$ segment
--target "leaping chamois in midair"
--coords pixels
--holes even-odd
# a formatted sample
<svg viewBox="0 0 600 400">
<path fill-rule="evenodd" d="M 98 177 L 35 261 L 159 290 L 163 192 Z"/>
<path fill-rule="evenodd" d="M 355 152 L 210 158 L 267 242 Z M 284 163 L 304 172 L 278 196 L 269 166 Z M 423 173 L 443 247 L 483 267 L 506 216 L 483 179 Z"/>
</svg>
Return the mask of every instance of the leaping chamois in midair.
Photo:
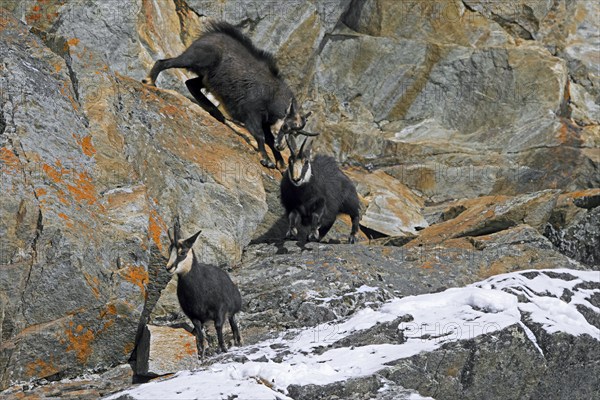
<svg viewBox="0 0 600 400">
<path fill-rule="evenodd" d="M 312 152 L 312 140 L 307 144 L 308 138 L 304 140 L 298 152 L 296 151 L 293 137 L 288 139 L 291 154 L 288 163 L 288 168 L 280 183 L 280 193 L 281 201 L 288 215 L 289 225 L 286 237 L 292 239 L 297 239 L 299 225 L 310 226 L 308 241 L 320 241 L 332 227 L 339 213 L 347 214 L 351 217 L 352 225 L 348 243 L 355 243 L 359 227 L 360 211 L 360 204 L 357 192 L 354 184 L 339 168 L 334 158 L 326 155 L 316 155 L 313 159 Z"/>
<path fill-rule="evenodd" d="M 186 82 L 186 86 L 202 107 L 221 122 L 225 122 L 225 118 L 215 105 L 200 91 L 203 87 L 220 101 L 233 119 L 244 124 L 257 141 L 262 165 L 271 168 L 276 167 L 266 154 L 265 143 L 272 149 L 278 167 L 284 169 L 284 162 L 280 152 L 286 148 L 285 136 L 291 133 L 312 136 L 317 135 L 303 131 L 309 113 L 302 116 L 293 92 L 280 75 L 273 55 L 255 47 L 249 38 L 231 24 L 224 22 L 212 22 L 200 37 L 178 57 L 159 60 L 155 63 L 144 83 L 154 85 L 160 72 L 172 68 L 185 68 L 199 76 Z"/>
</svg>

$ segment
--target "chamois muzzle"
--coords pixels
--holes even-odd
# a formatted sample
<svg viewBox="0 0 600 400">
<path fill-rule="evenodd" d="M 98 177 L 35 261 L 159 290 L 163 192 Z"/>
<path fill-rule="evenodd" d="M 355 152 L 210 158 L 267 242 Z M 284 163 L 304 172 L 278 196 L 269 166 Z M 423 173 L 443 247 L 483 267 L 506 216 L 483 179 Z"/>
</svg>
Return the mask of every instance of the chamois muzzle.
<svg viewBox="0 0 600 400">
<path fill-rule="evenodd" d="M 314 137 L 319 135 L 319 133 L 314 133 L 305 131 L 304 128 L 306 125 L 309 116 L 312 115 L 312 111 L 311 111 L 300 117 L 301 123 L 294 126 L 284 125 L 275 139 L 275 147 L 278 151 L 282 151 L 286 149 L 287 140 L 283 140 L 289 135 L 296 137 L 300 135 L 310 137 Z"/>
</svg>

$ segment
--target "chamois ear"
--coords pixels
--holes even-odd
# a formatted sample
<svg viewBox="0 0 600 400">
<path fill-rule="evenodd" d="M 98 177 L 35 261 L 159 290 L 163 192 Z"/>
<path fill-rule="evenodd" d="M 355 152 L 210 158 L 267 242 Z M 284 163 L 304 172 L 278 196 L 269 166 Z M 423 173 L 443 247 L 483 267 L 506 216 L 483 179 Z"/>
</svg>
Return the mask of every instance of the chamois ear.
<svg viewBox="0 0 600 400">
<path fill-rule="evenodd" d="M 306 137 L 303 142 L 299 152 L 299 157 L 303 159 L 313 159 L 311 158 L 312 148 L 312 142 L 314 142 L 307 137 Z"/>
<path fill-rule="evenodd" d="M 199 230 L 199 231 L 187 239 L 183 242 L 184 247 L 188 248 L 192 248 L 202 230 Z"/>
<path fill-rule="evenodd" d="M 304 156 L 304 150 L 308 140 L 308 137 L 306 137 L 303 141 L 300 148 L 298 153 L 298 157 L 301 158 Z"/>
<path fill-rule="evenodd" d="M 304 152 L 304 157 L 308 159 L 312 160 L 312 152 L 313 140 L 307 140 L 308 142 L 305 147 Z"/>
</svg>

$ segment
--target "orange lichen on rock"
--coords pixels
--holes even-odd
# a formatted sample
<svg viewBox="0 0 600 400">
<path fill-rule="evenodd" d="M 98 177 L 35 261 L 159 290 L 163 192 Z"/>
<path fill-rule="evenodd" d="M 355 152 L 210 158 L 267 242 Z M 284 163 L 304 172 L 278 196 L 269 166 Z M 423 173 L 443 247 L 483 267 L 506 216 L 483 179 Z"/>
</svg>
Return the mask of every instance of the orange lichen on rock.
<svg viewBox="0 0 600 400">
<path fill-rule="evenodd" d="M 423 269 L 431 269 L 435 266 L 430 262 L 426 262 L 421 265 L 422 270 Z"/>
<path fill-rule="evenodd" d="M 80 40 L 77 38 L 72 38 L 68 40 L 67 43 L 70 46 L 77 46 L 79 44 Z"/>
<path fill-rule="evenodd" d="M 109 328 L 114 325 L 115 321 L 113 320 L 108 320 L 110 321 L 105 321 L 102 327 L 102 328 L 99 333 L 102 332 L 104 332 Z"/>
<path fill-rule="evenodd" d="M 180 118 L 189 119 L 188 115 L 179 107 L 177 107 L 171 104 L 167 104 L 159 109 L 159 112 L 164 115 L 167 116 L 172 119 L 173 117 Z"/>
<path fill-rule="evenodd" d="M 137 266 L 133 265 L 126 268 L 124 275 L 124 279 L 129 282 L 139 287 L 142 293 L 145 293 L 145 286 L 149 278 L 147 270 L 142 266 Z"/>
<path fill-rule="evenodd" d="M 107 316 L 113 315 L 111 316 L 117 315 L 117 310 L 115 305 L 108 303 L 105 308 L 100 311 L 100 314 L 99 318 L 104 318 Z"/>
<path fill-rule="evenodd" d="M 81 364 L 85 364 L 92 352 L 91 344 L 94 339 L 94 334 L 92 330 L 83 328 L 85 327 L 78 325 L 75 328 L 72 320 L 66 330 L 65 328 L 66 341 L 68 344 L 66 350 L 75 352 L 78 360 Z"/>
<path fill-rule="evenodd" d="M 188 354 L 189 355 L 195 355 L 197 351 L 196 347 L 189 342 L 186 342 L 184 345 L 184 352 Z"/>
<path fill-rule="evenodd" d="M 573 192 L 566 193 L 559 195 L 557 202 L 557 206 L 564 206 L 573 202 L 573 200 L 586 198 L 600 196 L 600 188 L 589 189 L 581 190 Z"/>
<path fill-rule="evenodd" d="M 32 25 L 40 20 L 41 20 L 42 16 L 39 12 L 34 12 L 32 13 L 27 15 L 26 17 L 26 21 L 28 25 Z"/>
<path fill-rule="evenodd" d="M 96 154 L 96 150 L 92 142 L 92 137 L 88 135 L 83 137 L 84 138 L 80 138 L 75 135 L 73 135 L 73 136 L 77 142 L 81 147 L 83 152 L 86 156 L 91 157 L 95 154 Z"/>
<path fill-rule="evenodd" d="M 126 354 L 130 354 L 133 350 L 135 347 L 135 343 L 133 342 L 128 342 L 130 343 L 126 343 L 123 348 L 123 353 Z"/>
<path fill-rule="evenodd" d="M 83 274 L 85 279 L 87 283 L 90 287 L 95 297 L 98 298 L 100 297 L 99 285 L 100 283 L 98 278 L 96 277 L 92 277 L 89 273 L 85 272 Z"/>
<path fill-rule="evenodd" d="M 46 174 L 54 183 L 58 183 L 61 182 L 62 178 L 62 169 L 58 169 L 51 166 L 47 164 L 43 164 L 42 167 L 43 170 Z"/>
<path fill-rule="evenodd" d="M 0 161 L 8 167 L 12 168 L 16 168 L 19 164 L 19 160 L 15 153 L 11 150 L 5 147 L 1 147 L 0 150 Z"/>
<path fill-rule="evenodd" d="M 149 216 L 149 224 L 148 228 L 149 232 L 149 236 L 156 245 L 160 252 L 163 248 L 162 243 L 160 238 L 163 231 L 167 229 L 166 225 L 155 209 L 151 209 Z"/>
<path fill-rule="evenodd" d="M 79 110 L 79 105 L 78 103 L 72 95 L 72 88 L 71 84 L 67 81 L 63 81 L 63 87 L 59 88 L 62 95 L 68 98 L 71 103 L 72 107 L 77 111 Z"/>
<path fill-rule="evenodd" d="M 59 369 L 54 366 L 51 361 L 45 361 L 41 359 L 38 359 L 26 365 L 27 375 L 31 377 L 47 377 L 55 374 L 59 372 Z"/>
<path fill-rule="evenodd" d="M 96 189 L 94 185 L 91 180 L 91 178 L 86 172 L 76 174 L 74 181 L 75 185 L 67 185 L 67 188 L 75 200 L 81 203 L 87 203 L 89 206 L 97 202 L 97 194 Z"/>
</svg>

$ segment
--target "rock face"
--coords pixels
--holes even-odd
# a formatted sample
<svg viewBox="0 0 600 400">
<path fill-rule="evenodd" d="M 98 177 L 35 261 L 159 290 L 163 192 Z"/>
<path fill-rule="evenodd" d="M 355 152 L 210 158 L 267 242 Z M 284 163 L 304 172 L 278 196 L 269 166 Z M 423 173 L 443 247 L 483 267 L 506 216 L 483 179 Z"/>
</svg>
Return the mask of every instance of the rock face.
<svg viewBox="0 0 600 400">
<path fill-rule="evenodd" d="M 135 347 L 136 333 L 142 317 L 149 280 L 148 266 L 155 261 L 150 250 L 156 247 L 164 256 L 168 242 L 165 232 L 176 214 L 181 216 L 184 233 L 204 229 L 196 252 L 206 262 L 236 262 L 266 210 L 265 195 L 254 151 L 229 129 L 211 119 L 205 112 L 180 95 L 143 87 L 141 83 L 111 71 L 90 48 L 75 40 L 61 41 L 60 36 L 34 35 L 22 23 L 3 12 L 0 24 L 3 61 L 0 71 L 2 130 L 2 190 L 0 230 L 2 234 L 0 261 L 2 356 L 0 379 L 3 387 L 12 381 L 64 376 L 90 369 L 104 368 L 126 361 Z"/>
<path fill-rule="evenodd" d="M 570 257 L 587 264 L 596 266 L 600 265 L 600 250 L 598 245 L 600 241 L 600 189 L 591 190 L 567 194 L 559 197 L 557 207 L 553 212 L 550 221 L 545 227 L 544 233 L 559 250 Z"/>
<path fill-rule="evenodd" d="M 195 336 L 183 329 L 177 329 L 166 327 L 147 325 L 144 330 L 138 343 L 137 352 L 136 374 L 143 376 L 156 376 L 165 375 L 176 371 L 188 369 L 193 369 L 197 366 L 198 356 L 196 341 Z"/>
<path fill-rule="evenodd" d="M 143 339 L 177 337 L 173 324 L 186 323 L 175 297 L 177 283 L 163 270 L 168 245 L 167 230 L 178 214 L 185 235 L 203 229 L 195 249 L 200 261 L 223 265 L 240 288 L 246 305 L 240 321 L 248 343 L 252 344 L 352 317 L 391 299 L 439 292 L 515 271 L 558 268 L 599 269 L 600 107 L 597 38 L 599 5 L 589 0 L 550 0 L 409 2 L 390 0 L 287 1 L 283 2 L 172 0 L 47 1 L 25 0 L 0 3 L 0 385 L 40 383 L 98 371 L 98 385 L 65 383 L 65 390 L 94 398 L 116 389 L 104 371 L 130 360 L 152 375 L 171 373 L 181 367 L 143 350 Z M 157 59 L 179 55 L 196 38 L 208 19 L 224 19 L 242 28 L 258 46 L 276 53 L 281 72 L 306 110 L 314 111 L 306 130 L 321 132 L 314 149 L 334 155 L 357 186 L 363 205 L 361 245 L 338 244 L 350 231 L 349 219 L 340 217 L 323 244 L 283 242 L 287 222 L 278 198 L 280 172 L 263 169 L 243 127 L 219 124 L 190 99 L 184 84 L 190 72 L 173 69 L 162 73 L 156 89 L 139 83 Z M 293 398 L 340 397 L 391 399 L 396 395 L 444 398 L 595 397 L 598 337 L 547 331 L 545 323 L 530 318 L 522 305 L 522 317 L 494 333 L 452 342 L 385 366 L 385 371 L 334 382 L 291 382 L 285 389 Z M 341 341 L 337 346 L 402 345 L 408 337 L 393 326 L 410 322 L 400 315 Z M 594 306 L 576 308 L 591 325 L 598 326 L 597 282 L 591 281 L 553 296 L 569 304 L 584 297 Z M 266 354 L 266 365 L 278 364 L 287 356 L 284 350 Z M 61 396 L 59 386 L 38 387 L 42 395 Z M 499 372 L 507 380 L 492 382 L 488 374 Z"/>
<path fill-rule="evenodd" d="M 429 225 L 422 214 L 424 203 L 423 199 L 397 180 L 382 171 L 376 171 L 369 174 L 355 168 L 346 172 L 357 185 L 357 190 L 367 204 L 366 209 L 361 218 L 361 226 L 377 233 L 387 236 L 407 236 L 416 234 L 417 229 L 423 229 Z"/>
</svg>

